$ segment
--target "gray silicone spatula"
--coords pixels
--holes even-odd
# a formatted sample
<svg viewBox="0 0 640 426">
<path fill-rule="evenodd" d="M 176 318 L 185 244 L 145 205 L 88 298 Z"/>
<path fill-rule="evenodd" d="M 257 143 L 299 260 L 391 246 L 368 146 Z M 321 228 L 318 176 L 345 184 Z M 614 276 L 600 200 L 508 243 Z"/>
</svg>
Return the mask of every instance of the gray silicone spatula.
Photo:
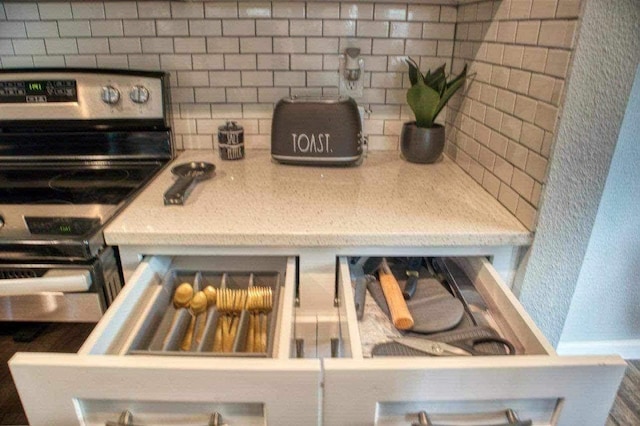
<svg viewBox="0 0 640 426">
<path fill-rule="evenodd" d="M 441 296 L 432 298 L 417 300 L 412 300 L 408 305 L 414 320 L 414 325 L 411 331 L 422 333 L 436 333 L 452 329 L 460 323 L 464 314 L 464 309 L 462 304 L 458 299 L 448 296 Z"/>
</svg>

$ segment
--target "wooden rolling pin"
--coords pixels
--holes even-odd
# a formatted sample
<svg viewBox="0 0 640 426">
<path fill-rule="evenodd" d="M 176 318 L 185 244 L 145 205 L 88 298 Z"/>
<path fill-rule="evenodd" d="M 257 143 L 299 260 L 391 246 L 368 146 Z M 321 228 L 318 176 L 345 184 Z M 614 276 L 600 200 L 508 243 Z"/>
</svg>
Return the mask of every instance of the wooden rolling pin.
<svg viewBox="0 0 640 426">
<path fill-rule="evenodd" d="M 391 272 L 386 260 L 384 257 L 378 271 L 381 287 L 388 305 L 392 321 L 395 327 L 400 330 L 407 330 L 413 328 L 414 321 L 409 311 L 401 290 L 397 281 Z"/>
</svg>

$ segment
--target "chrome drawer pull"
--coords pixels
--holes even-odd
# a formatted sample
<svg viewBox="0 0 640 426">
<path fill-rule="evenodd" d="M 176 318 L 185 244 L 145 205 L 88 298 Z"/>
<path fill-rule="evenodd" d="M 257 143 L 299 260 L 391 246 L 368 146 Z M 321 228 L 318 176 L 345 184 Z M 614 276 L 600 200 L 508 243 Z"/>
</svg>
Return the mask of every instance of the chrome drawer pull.
<svg viewBox="0 0 640 426">
<path fill-rule="evenodd" d="M 126 410 L 120 414 L 118 421 L 107 421 L 104 426 L 142 426 L 144 425 L 134 423 L 133 415 L 130 411 Z M 221 413 L 215 412 L 211 414 L 208 424 L 205 426 L 229 426 L 223 422 Z"/>
<path fill-rule="evenodd" d="M 503 411 L 508 423 L 496 424 L 490 424 L 482 423 L 483 426 L 532 426 L 532 420 L 520 420 L 516 412 L 512 409 L 508 409 Z M 438 426 L 431 421 L 428 415 L 425 411 L 421 411 L 418 415 L 418 422 L 413 422 L 411 426 Z"/>
</svg>

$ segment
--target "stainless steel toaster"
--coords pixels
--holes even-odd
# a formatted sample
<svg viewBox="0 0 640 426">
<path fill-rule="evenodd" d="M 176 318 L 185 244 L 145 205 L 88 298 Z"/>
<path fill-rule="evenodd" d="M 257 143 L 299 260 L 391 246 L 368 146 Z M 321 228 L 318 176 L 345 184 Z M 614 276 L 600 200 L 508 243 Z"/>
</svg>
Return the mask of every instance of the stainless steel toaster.
<svg viewBox="0 0 640 426">
<path fill-rule="evenodd" d="M 273 116 L 271 136 L 271 153 L 273 158 L 279 162 L 291 164 L 325 165 L 340 166 L 357 164 L 362 157 L 363 147 L 363 136 L 361 118 L 356 101 L 349 97 L 330 98 L 326 97 L 292 97 L 282 99 L 276 104 Z"/>
</svg>

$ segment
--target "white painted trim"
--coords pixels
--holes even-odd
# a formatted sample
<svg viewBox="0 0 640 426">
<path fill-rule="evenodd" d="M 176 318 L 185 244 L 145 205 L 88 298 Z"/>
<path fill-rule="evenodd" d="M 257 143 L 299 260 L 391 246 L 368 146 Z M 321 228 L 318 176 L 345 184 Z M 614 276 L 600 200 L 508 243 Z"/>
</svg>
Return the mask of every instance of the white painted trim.
<svg viewBox="0 0 640 426">
<path fill-rule="evenodd" d="M 589 341 L 559 342 L 556 352 L 560 355 L 604 355 L 617 354 L 626 359 L 640 359 L 640 339 L 627 339 L 623 340 Z"/>
</svg>

